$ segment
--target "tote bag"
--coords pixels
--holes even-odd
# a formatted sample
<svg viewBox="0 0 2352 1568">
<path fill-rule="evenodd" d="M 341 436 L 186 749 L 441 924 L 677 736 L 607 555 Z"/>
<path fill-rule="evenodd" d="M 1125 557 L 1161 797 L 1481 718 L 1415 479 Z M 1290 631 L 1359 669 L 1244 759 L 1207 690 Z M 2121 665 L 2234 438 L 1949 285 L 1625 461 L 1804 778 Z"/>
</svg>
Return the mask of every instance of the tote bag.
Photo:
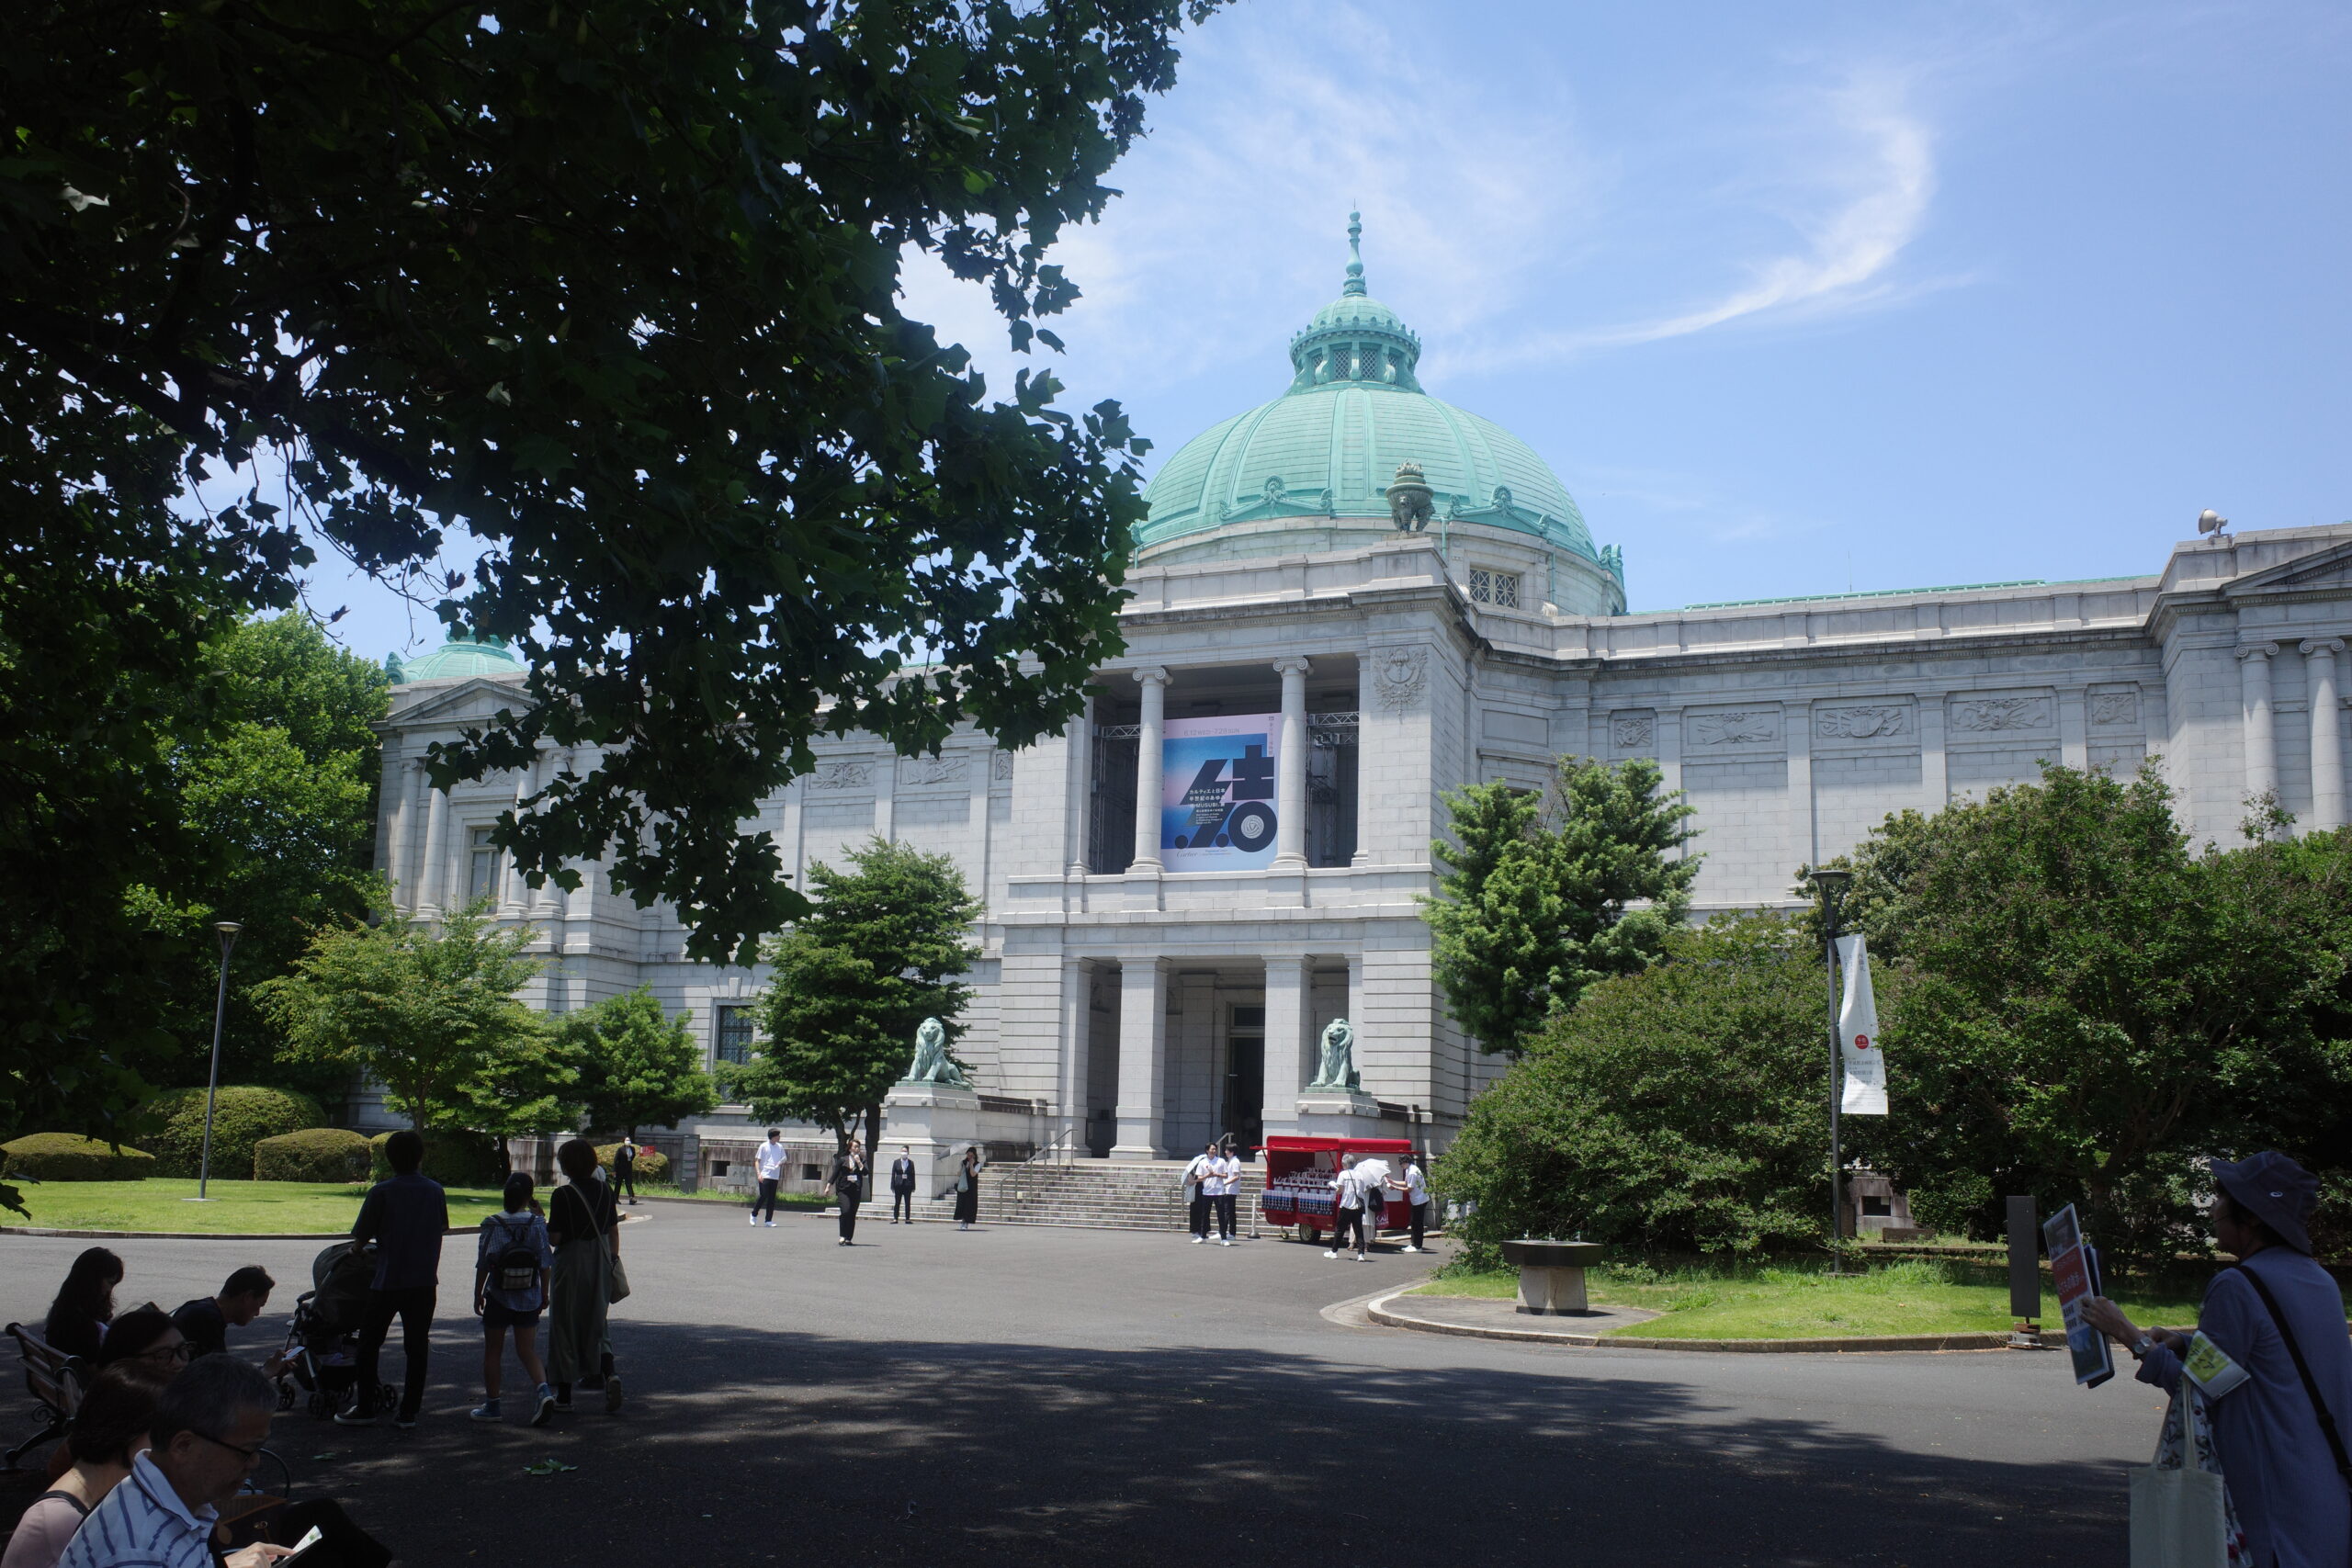
<svg viewBox="0 0 2352 1568">
<path fill-rule="evenodd" d="M 2211 1425 L 2201 1399 L 2185 1376 L 2177 1386 L 2168 1409 L 2153 1463 L 2130 1472 L 2130 1568 L 2241 1568 L 2250 1561 L 2215 1455 Z"/>
</svg>

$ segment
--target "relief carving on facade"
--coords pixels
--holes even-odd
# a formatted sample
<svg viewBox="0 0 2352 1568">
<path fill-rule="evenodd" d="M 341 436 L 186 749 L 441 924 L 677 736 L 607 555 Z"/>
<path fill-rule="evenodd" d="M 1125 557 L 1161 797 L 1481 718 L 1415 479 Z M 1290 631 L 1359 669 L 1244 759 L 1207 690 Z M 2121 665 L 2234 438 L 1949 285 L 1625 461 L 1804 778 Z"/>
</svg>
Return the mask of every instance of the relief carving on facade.
<svg viewBox="0 0 2352 1568">
<path fill-rule="evenodd" d="M 808 787 L 813 790 L 834 791 L 870 787 L 873 782 L 874 765 L 870 761 L 843 761 L 820 764 L 808 777 Z"/>
<path fill-rule="evenodd" d="M 993 754 L 991 765 L 991 779 L 996 782 L 1010 782 L 1013 775 L 1013 755 L 1011 751 L 1000 750 Z"/>
<path fill-rule="evenodd" d="M 1418 705 L 1427 686 L 1428 649 L 1420 647 L 1398 647 L 1377 650 L 1373 654 L 1374 694 L 1383 706 L 1393 712 L 1404 713 Z"/>
<path fill-rule="evenodd" d="M 2052 700 L 2048 696 L 2020 695 L 1955 700 L 1951 711 L 1951 728 L 1959 731 L 1975 733 L 2046 729 L 2052 726 Z"/>
<path fill-rule="evenodd" d="M 1655 715 L 1648 713 L 1613 715 L 1611 721 L 1611 739 L 1613 746 L 1619 750 L 1632 750 L 1649 748 L 1654 745 L 1656 729 Z"/>
<path fill-rule="evenodd" d="M 901 763 L 901 780 L 910 785 L 930 785 L 957 783 L 967 779 L 969 769 L 969 755 L 962 752 L 950 752 L 936 756 L 920 756 L 904 760 Z"/>
<path fill-rule="evenodd" d="M 1902 736 L 1909 731 L 1909 710 L 1906 705 L 1894 704 L 1823 708 L 1815 713 L 1815 734 L 1821 739 L 1867 739 Z"/>
<path fill-rule="evenodd" d="M 1694 745 L 1704 747 L 1765 743 L 1780 739 L 1779 714 L 1775 709 L 1759 710 L 1697 713 L 1690 716 L 1688 731 Z"/>
<path fill-rule="evenodd" d="M 2132 692 L 2092 693 L 2089 698 L 2088 708 L 2089 722 L 2096 727 L 2136 726 L 2139 721 L 2138 694 Z"/>
</svg>

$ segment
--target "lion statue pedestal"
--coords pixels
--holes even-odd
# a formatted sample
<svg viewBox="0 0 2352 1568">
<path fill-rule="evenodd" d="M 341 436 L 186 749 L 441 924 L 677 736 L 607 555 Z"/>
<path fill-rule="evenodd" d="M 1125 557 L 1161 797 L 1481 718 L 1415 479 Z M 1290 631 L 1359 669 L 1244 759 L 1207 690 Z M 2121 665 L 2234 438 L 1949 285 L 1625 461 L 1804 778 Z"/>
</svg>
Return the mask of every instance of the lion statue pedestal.
<svg viewBox="0 0 2352 1568">
<path fill-rule="evenodd" d="M 881 1145 L 868 1154 L 875 1170 L 887 1171 L 901 1145 L 907 1146 L 923 1180 L 918 1190 L 933 1199 L 954 1189 L 956 1167 L 967 1148 L 982 1143 L 980 1097 L 945 1051 L 944 1032 L 937 1020 L 926 1020 L 918 1032 L 915 1054 L 907 1074 L 884 1096 Z"/>
<path fill-rule="evenodd" d="M 1328 1024 L 1320 1039 L 1317 1073 L 1296 1100 L 1297 1129 L 1302 1135 L 1324 1137 L 1389 1136 L 1384 1126 L 1377 1100 L 1364 1091 L 1353 1057 L 1355 1039 L 1352 1025 L 1343 1018 Z"/>
</svg>

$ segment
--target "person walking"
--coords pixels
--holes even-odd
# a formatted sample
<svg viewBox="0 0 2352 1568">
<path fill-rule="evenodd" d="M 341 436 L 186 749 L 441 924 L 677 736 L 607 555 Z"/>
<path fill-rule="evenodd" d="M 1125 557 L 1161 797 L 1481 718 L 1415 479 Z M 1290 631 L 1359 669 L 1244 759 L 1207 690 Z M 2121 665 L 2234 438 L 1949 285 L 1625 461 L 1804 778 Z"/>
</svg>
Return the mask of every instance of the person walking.
<svg viewBox="0 0 2352 1568">
<path fill-rule="evenodd" d="M 825 1189 L 836 1198 L 839 1207 L 839 1246 L 853 1246 L 858 1208 L 864 1200 L 869 1173 L 861 1140 L 853 1135 L 848 1139 L 845 1146 L 835 1157 L 825 1183 Z"/>
<path fill-rule="evenodd" d="M 1213 1201 L 1210 1188 L 1218 1146 L 1212 1141 L 1188 1164 L 1182 1179 L 1183 1193 L 1187 1202 L 1189 1226 L 1193 1246 L 1205 1244 L 1208 1239 Z"/>
<path fill-rule="evenodd" d="M 902 1145 L 899 1154 L 891 1165 L 889 1178 L 893 1206 L 890 1223 L 894 1225 L 902 1223 L 912 1224 L 911 1201 L 916 1187 L 916 1169 L 909 1145 Z"/>
<path fill-rule="evenodd" d="M 977 1224 L 982 1160 L 979 1149 L 975 1145 L 968 1146 L 958 1167 L 954 1211 L 958 1231 L 971 1231 Z"/>
<path fill-rule="evenodd" d="M 384 1155 L 394 1174 L 368 1190 L 350 1234 L 356 1247 L 374 1246 L 377 1263 L 362 1323 L 356 1397 L 352 1405 L 333 1417 L 339 1425 L 368 1426 L 376 1422 L 381 1351 L 395 1315 L 401 1320 L 405 1366 L 403 1390 L 393 1423 L 402 1430 L 415 1427 L 425 1386 L 442 1238 L 449 1224 L 444 1188 L 420 1172 L 425 1147 L 421 1134 L 404 1128 L 387 1138 Z"/>
<path fill-rule="evenodd" d="M 607 1321 L 616 1266 L 619 1258 L 618 1218 L 609 1188 L 595 1179 L 597 1162 L 594 1146 L 576 1137 L 560 1146 L 556 1162 L 567 1179 L 552 1195 L 546 1224 L 554 1257 L 548 1281 L 549 1343 L 545 1370 L 555 1384 L 555 1411 L 570 1413 L 575 1384 L 602 1387 L 607 1414 L 617 1414 L 623 1404 L 621 1382 L 612 1360 Z"/>
<path fill-rule="evenodd" d="M 749 1221 L 754 1226 L 761 1224 L 761 1209 L 766 1207 L 766 1226 L 774 1228 L 777 1192 L 787 1154 L 781 1143 L 781 1129 L 771 1127 L 766 1134 L 766 1141 L 756 1148 L 754 1161 L 758 1188 Z"/>
<path fill-rule="evenodd" d="M 1332 1185 L 1335 1190 L 1333 1246 L 1323 1255 L 1328 1258 L 1338 1258 L 1346 1248 L 1351 1229 L 1354 1234 L 1356 1261 L 1366 1261 L 1365 1194 L 1362 1181 L 1354 1170 L 1355 1156 L 1344 1155 Z"/>
<path fill-rule="evenodd" d="M 2142 1329 L 2106 1297 L 2089 1297 L 2081 1305 L 2085 1319 L 2128 1348 L 2138 1363 L 2137 1380 L 2173 1392 L 2184 1374 L 2182 1360 L 2197 1333 L 2246 1372 L 2246 1380 L 2208 1401 L 2222 1474 L 2257 1568 L 2337 1568 L 2352 1557 L 2352 1341 L 2346 1337 L 2343 1293 L 2327 1269 L 2314 1260 L 2307 1223 L 2318 1200 L 2318 1179 L 2287 1156 L 2267 1150 L 2238 1162 L 2213 1161 L 2211 1170 L 2217 1188 L 2211 1218 L 2218 1244 L 2239 1260 L 2210 1281 L 2195 1330 Z"/>
<path fill-rule="evenodd" d="M 623 1191 L 627 1191 L 629 1206 L 638 1206 L 638 1197 L 634 1183 L 634 1171 L 638 1152 L 633 1143 L 625 1140 L 616 1147 L 613 1167 L 616 1198 Z"/>
<path fill-rule="evenodd" d="M 553 1254 L 545 1223 L 534 1210 L 535 1181 L 527 1173 L 515 1172 L 504 1182 L 503 1212 L 483 1219 L 478 1248 L 474 1306 L 484 1331 L 483 1382 L 486 1401 L 469 1413 L 473 1421 L 494 1422 L 501 1420 L 502 1343 L 511 1328 L 517 1357 L 535 1387 L 536 1405 L 529 1425 L 543 1427 L 554 1413 L 557 1399 L 537 1349 L 537 1329 L 546 1301 Z"/>
<path fill-rule="evenodd" d="M 1212 1197 L 1219 1235 L 1219 1245 L 1229 1247 L 1234 1245 L 1238 1202 L 1242 1173 L 1241 1162 L 1228 1147 L 1214 1151 L 1211 1165 Z"/>
<path fill-rule="evenodd" d="M 1415 1155 L 1408 1151 L 1403 1157 L 1403 1171 L 1401 1179 L 1392 1179 L 1388 1185 L 1405 1196 L 1408 1206 L 1410 1240 L 1402 1251 L 1418 1254 L 1425 1252 L 1424 1238 L 1430 1198 L 1422 1167 Z"/>
</svg>

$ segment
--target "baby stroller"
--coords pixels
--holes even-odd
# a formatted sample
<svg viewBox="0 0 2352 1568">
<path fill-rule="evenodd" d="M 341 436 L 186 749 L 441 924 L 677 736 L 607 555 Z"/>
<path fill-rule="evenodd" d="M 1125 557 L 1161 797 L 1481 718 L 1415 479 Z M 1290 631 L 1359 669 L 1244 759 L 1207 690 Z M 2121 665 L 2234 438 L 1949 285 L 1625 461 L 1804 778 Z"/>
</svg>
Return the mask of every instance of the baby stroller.
<svg viewBox="0 0 2352 1568">
<path fill-rule="evenodd" d="M 346 1241 L 329 1247 L 318 1255 L 312 1264 L 313 1289 L 299 1296 L 284 1354 L 288 1369 L 278 1376 L 279 1409 L 289 1409 L 307 1393 L 307 1411 L 315 1418 L 326 1418 L 354 1404 L 358 1376 L 358 1340 L 375 1265 L 374 1247 L 360 1248 Z M 397 1404 L 400 1391 L 386 1382 L 378 1388 L 377 1407 L 386 1409 Z"/>
</svg>

